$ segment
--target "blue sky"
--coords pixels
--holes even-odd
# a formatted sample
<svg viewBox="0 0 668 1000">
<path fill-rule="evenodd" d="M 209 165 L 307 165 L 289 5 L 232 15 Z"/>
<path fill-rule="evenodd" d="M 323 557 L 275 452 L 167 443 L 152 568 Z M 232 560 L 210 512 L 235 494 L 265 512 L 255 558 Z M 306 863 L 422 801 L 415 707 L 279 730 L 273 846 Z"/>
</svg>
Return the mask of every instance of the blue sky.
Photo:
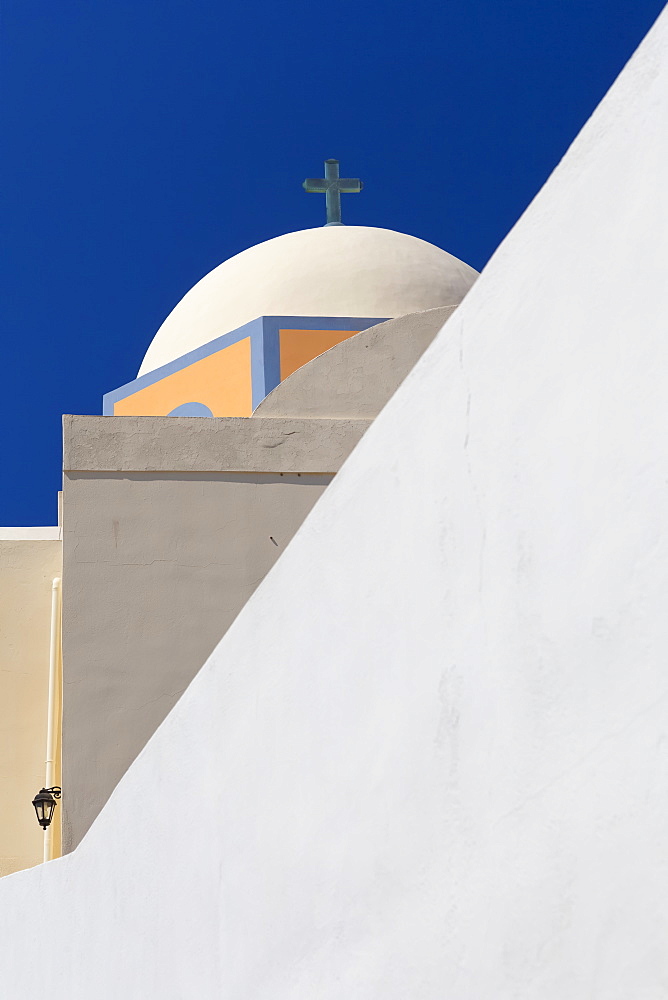
<svg viewBox="0 0 668 1000">
<path fill-rule="evenodd" d="M 480 269 L 547 177 L 664 6 L 662 0 L 364 0 L 357 4 L 254 0 L 235 3 L 214 0 L 3 0 L 0 29 L 2 258 L 3 442 L 0 525 L 54 524 L 61 463 L 61 413 L 101 413 L 101 394 L 133 378 L 154 332 L 185 291 L 222 260 L 266 238 L 323 223 L 324 199 L 302 192 L 303 177 L 320 175 L 325 157 L 340 158 L 343 174 L 364 179 L 364 193 L 344 198 L 344 222 L 398 229 L 438 244 Z"/>
</svg>

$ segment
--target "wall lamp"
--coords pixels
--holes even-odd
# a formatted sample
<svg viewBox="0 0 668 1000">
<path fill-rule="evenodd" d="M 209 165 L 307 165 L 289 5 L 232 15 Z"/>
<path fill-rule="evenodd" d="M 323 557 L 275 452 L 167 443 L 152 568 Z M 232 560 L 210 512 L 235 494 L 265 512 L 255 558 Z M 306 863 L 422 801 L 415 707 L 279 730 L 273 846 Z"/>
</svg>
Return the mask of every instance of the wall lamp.
<svg viewBox="0 0 668 1000">
<path fill-rule="evenodd" d="M 38 822 L 45 832 L 51 823 L 56 805 L 56 800 L 61 798 L 62 790 L 58 785 L 51 788 L 42 788 L 37 794 L 32 801 L 36 814 Z"/>
</svg>

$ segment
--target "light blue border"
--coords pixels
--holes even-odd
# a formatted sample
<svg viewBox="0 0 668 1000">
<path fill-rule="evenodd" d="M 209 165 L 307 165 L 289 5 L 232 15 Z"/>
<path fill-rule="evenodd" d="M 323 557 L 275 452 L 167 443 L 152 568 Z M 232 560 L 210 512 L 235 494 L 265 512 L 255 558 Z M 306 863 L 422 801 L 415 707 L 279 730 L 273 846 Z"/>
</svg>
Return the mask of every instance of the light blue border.
<svg viewBox="0 0 668 1000">
<path fill-rule="evenodd" d="M 192 401 L 181 404 L 172 410 L 167 416 L 212 417 L 213 415 L 209 407 L 199 402 Z"/>
<path fill-rule="evenodd" d="M 162 366 L 103 395 L 103 415 L 113 415 L 115 402 L 161 380 L 165 377 L 244 339 L 251 338 L 251 350 L 252 408 L 256 408 L 262 401 L 280 382 L 280 356 L 279 329 L 354 330 L 359 332 L 386 321 L 386 318 L 334 317 L 312 316 L 261 316 Z"/>
<path fill-rule="evenodd" d="M 250 336 L 252 349 L 253 338 L 261 338 L 263 322 L 261 316 L 235 330 L 223 335 L 204 345 L 150 372 L 103 395 L 103 415 L 113 415 L 115 402 L 159 381 L 171 374 L 222 349 Z"/>
</svg>

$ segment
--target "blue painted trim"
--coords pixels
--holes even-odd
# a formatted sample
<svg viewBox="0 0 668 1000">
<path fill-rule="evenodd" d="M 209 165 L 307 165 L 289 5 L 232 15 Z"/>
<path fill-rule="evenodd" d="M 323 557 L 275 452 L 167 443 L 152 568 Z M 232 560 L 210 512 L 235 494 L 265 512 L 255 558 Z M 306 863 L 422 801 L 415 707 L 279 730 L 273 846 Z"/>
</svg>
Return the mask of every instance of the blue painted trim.
<svg viewBox="0 0 668 1000">
<path fill-rule="evenodd" d="M 262 326 L 262 318 L 260 317 L 231 332 L 224 334 L 210 342 L 142 376 L 103 395 L 103 415 L 113 415 L 115 402 L 128 396 L 161 380 L 167 376 L 242 340 L 252 336 L 256 328 L 261 334 Z"/>
<path fill-rule="evenodd" d="M 285 329 L 343 330 L 356 330 L 360 332 L 374 325 L 385 322 L 389 318 L 349 317 L 299 316 L 263 316 L 264 321 L 270 323 L 276 330 Z"/>
<path fill-rule="evenodd" d="M 214 417 L 212 412 L 206 405 L 195 401 L 182 404 L 173 409 L 167 416 L 211 417 Z"/>
<path fill-rule="evenodd" d="M 385 322 L 387 318 L 303 316 L 262 316 L 146 374 L 103 395 L 103 415 L 114 415 L 114 403 L 133 394 L 192 364 L 250 336 L 251 350 L 252 405 L 253 411 L 259 404 L 280 382 L 280 354 L 279 333 L 280 329 L 330 330 L 341 331 L 354 330 L 360 332 L 372 326 Z"/>
<path fill-rule="evenodd" d="M 251 377 L 252 399 L 252 408 L 255 409 L 256 404 L 255 400 L 264 398 L 266 394 L 265 383 L 264 348 L 264 317 L 259 318 L 260 328 L 254 331 L 251 341 Z"/>
<path fill-rule="evenodd" d="M 268 317 L 264 317 L 263 334 L 264 356 L 264 385 L 265 395 L 261 398 L 265 398 L 280 381 L 280 354 L 279 327 Z M 263 400 L 253 400 L 253 410 Z"/>
</svg>

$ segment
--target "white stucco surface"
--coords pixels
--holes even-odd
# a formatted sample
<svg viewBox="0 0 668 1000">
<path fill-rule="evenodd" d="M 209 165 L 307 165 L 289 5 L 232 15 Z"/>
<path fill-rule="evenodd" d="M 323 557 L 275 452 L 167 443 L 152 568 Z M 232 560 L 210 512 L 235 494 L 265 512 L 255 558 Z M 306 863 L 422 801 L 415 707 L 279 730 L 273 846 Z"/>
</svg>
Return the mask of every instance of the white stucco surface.
<svg viewBox="0 0 668 1000">
<path fill-rule="evenodd" d="M 431 308 L 458 304 L 479 275 L 474 269 L 443 250 L 419 238 L 394 231 L 374 227 L 332 226 L 293 232 L 256 245 L 227 260 L 199 281 L 181 300 L 156 333 L 139 370 L 139 376 L 161 366 L 262 315 L 309 316 L 393 317 Z"/>
<path fill-rule="evenodd" d="M 117 790 L 77 852 L 44 868 L 12 876 L 0 883 L 0 964 L 5 996 L 31 998 L 36 968 L 51 969 L 49 996 L 71 1000 L 165 997 L 249 1000 L 657 1000 L 668 996 L 668 539 L 666 399 L 668 287 L 668 19 L 665 14 L 556 172 L 496 255 L 479 282 L 378 418 L 286 551 Z"/>
</svg>

